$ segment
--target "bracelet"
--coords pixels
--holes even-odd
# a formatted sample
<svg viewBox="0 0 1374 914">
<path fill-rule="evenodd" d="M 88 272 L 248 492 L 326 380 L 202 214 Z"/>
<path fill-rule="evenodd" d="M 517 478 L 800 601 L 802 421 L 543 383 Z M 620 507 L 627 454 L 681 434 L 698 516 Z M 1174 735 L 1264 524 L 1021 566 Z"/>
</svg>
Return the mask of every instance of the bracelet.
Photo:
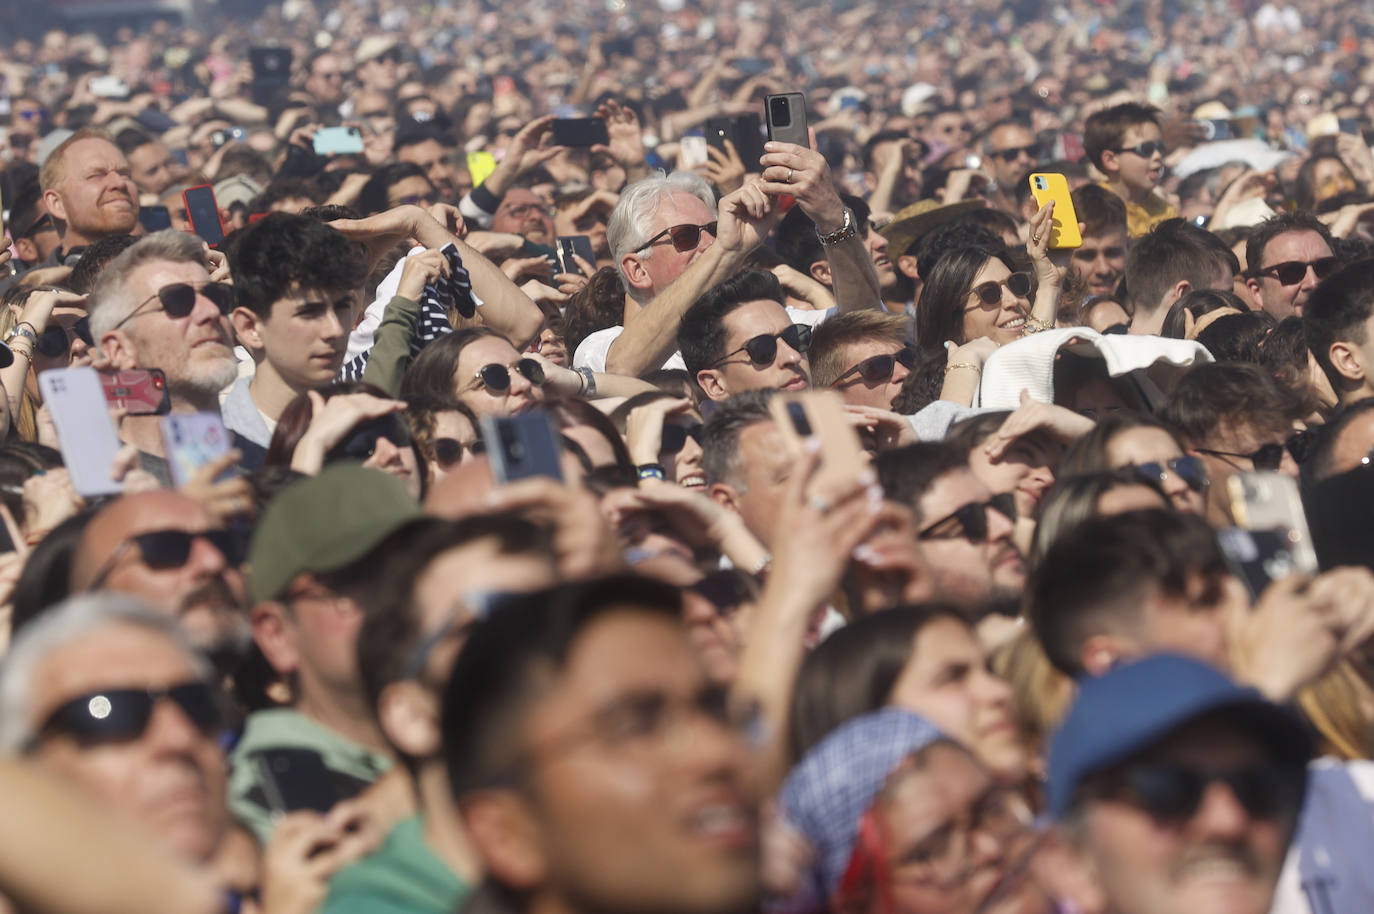
<svg viewBox="0 0 1374 914">
<path fill-rule="evenodd" d="M 971 363 L 958 362 L 948 364 L 945 368 L 944 373 L 946 376 L 952 371 L 958 369 L 969 369 L 981 374 L 981 366 Z"/>
<path fill-rule="evenodd" d="M 576 369 L 583 381 L 583 387 L 578 396 L 584 396 L 590 399 L 596 397 L 597 393 L 597 388 L 594 371 L 587 367 L 583 367 Z"/>
<path fill-rule="evenodd" d="M 844 213 L 844 220 L 840 229 L 824 235 L 817 229 L 817 237 L 822 246 L 831 246 L 856 237 L 857 233 L 854 216 L 849 208 L 845 206 Z"/>
<path fill-rule="evenodd" d="M 666 479 L 666 472 L 664 466 L 659 463 L 647 463 L 636 466 L 637 475 L 640 480 L 651 479 L 662 481 Z"/>
<path fill-rule="evenodd" d="M 32 333 L 36 336 L 38 333 L 36 326 L 27 321 L 21 320 L 16 323 L 16 327 L 27 327 L 31 333 Z"/>
<path fill-rule="evenodd" d="M 1043 321 L 1035 318 L 1028 314 L 1024 317 L 1025 325 L 1022 332 L 1023 336 L 1054 329 L 1056 324 L 1052 321 Z"/>
<path fill-rule="evenodd" d="M 20 322 L 13 327 L 6 336 L 6 341 L 12 340 L 18 337 L 23 337 L 36 344 L 38 337 L 36 331 L 32 329 L 32 325 L 25 322 Z"/>
</svg>

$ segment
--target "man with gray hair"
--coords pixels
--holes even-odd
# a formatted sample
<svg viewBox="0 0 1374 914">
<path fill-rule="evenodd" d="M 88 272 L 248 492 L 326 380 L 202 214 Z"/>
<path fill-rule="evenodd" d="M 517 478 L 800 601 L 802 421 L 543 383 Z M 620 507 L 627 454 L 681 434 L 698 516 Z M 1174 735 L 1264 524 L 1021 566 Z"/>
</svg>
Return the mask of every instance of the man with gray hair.
<svg viewBox="0 0 1374 914">
<path fill-rule="evenodd" d="M 680 355 L 674 351 L 681 316 L 703 293 L 742 270 L 749 255 L 761 244 L 791 206 L 780 203 L 784 194 L 794 199 L 815 226 L 831 266 L 838 312 L 880 306 L 879 278 L 852 212 L 839 199 L 823 156 L 813 150 L 792 144 L 770 143 L 765 146 L 763 182 L 749 183 L 715 202 L 710 186 L 699 175 L 684 171 L 652 176 L 626 187 L 610 217 L 606 233 L 611 253 L 626 290 L 623 324 L 588 335 L 574 355 L 575 367 L 638 377 L 663 367 L 684 369 Z M 831 312 L 788 309 L 794 322 L 815 325 Z"/>
<path fill-rule="evenodd" d="M 234 306 L 233 286 L 211 277 L 202 245 L 195 237 L 172 229 L 146 236 L 109 263 L 90 293 L 88 304 L 92 336 L 114 370 L 159 368 L 165 373 L 172 412 L 219 412 L 219 393 L 235 381 L 237 372 L 228 317 Z M 142 466 L 167 486 L 170 479 L 157 415 L 129 416 L 121 424 L 120 437 L 139 451 Z M 260 466 L 264 450 L 236 434 L 233 441 L 243 455 L 242 467 Z"/>
<path fill-rule="evenodd" d="M 221 726 L 209 666 L 190 646 L 174 620 L 148 610 L 130 597 L 109 593 L 80 595 L 57 605 L 17 633 L 0 667 L 0 753 L 24 756 L 89 793 L 98 802 L 148 829 L 168 852 L 195 864 L 206 864 L 219 851 L 228 829 L 225 758 L 216 738 Z"/>
</svg>

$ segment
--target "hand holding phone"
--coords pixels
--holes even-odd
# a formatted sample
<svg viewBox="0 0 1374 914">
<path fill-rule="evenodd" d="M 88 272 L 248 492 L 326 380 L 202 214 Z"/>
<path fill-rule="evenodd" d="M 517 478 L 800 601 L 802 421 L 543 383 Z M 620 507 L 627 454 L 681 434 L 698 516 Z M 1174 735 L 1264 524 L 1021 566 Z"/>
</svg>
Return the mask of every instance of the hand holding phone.
<svg viewBox="0 0 1374 914">
<path fill-rule="evenodd" d="M 595 268 L 596 260 L 589 235 L 572 235 L 570 236 L 559 236 L 556 240 L 556 251 L 560 272 L 582 276 L 583 272 L 575 259 L 579 257 Z"/>
<path fill-rule="evenodd" d="M 1049 245 L 1050 249 L 1074 249 L 1082 246 L 1082 237 L 1067 180 L 1064 175 L 1055 173 L 1036 173 L 1029 176 L 1033 196 L 1039 208 L 1052 201 L 1054 205 Z"/>
<path fill-rule="evenodd" d="M 799 92 L 784 93 L 767 95 L 765 99 L 765 112 L 769 141 L 788 143 L 809 148 L 810 144 L 804 95 Z"/>
<path fill-rule="evenodd" d="M 559 481 L 563 478 L 560 464 L 561 444 L 549 416 L 541 411 L 531 411 L 512 416 L 483 417 L 481 421 L 482 435 L 494 478 L 499 485 L 535 476 L 547 476 Z"/>
<path fill-rule="evenodd" d="M 232 448 L 232 439 L 220 416 L 214 413 L 169 414 L 160 419 L 160 427 L 173 484 L 178 488 L 183 488 L 190 482 L 200 468 L 224 456 Z"/>
<path fill-rule="evenodd" d="M 847 490 L 868 465 L 868 459 L 840 396 L 832 390 L 775 395 L 770 402 L 770 411 L 790 451 L 798 459 L 806 452 L 810 440 L 818 440 L 820 444 L 820 464 L 813 477 L 810 490 L 824 498 L 827 494 Z"/>
<path fill-rule="evenodd" d="M 315 132 L 313 143 L 314 152 L 320 156 L 360 154 L 365 150 L 361 131 L 357 126 L 323 127 Z"/>
</svg>

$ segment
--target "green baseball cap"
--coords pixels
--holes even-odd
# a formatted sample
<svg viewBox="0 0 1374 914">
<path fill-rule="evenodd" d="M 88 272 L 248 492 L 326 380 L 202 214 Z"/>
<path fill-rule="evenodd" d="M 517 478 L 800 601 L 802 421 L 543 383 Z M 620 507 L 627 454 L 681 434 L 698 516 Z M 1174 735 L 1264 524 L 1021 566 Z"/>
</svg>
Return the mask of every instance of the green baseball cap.
<svg viewBox="0 0 1374 914">
<path fill-rule="evenodd" d="M 397 530 L 426 517 L 399 479 L 383 472 L 352 463 L 331 464 L 315 476 L 289 485 L 268 504 L 253 534 L 250 549 L 250 596 L 254 604 L 279 598 L 293 579 L 301 574 L 337 571 L 362 558 Z"/>
</svg>

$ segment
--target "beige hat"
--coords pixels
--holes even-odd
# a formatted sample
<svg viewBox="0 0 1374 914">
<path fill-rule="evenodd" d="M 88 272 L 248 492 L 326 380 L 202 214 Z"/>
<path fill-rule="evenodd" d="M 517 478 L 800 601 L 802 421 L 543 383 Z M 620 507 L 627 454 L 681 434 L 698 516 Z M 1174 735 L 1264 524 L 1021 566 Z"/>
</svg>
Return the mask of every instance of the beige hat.
<svg viewBox="0 0 1374 914">
<path fill-rule="evenodd" d="M 982 199 L 968 199 L 944 206 L 934 199 L 923 199 L 898 212 L 891 221 L 878 232 L 889 241 L 888 256 L 894 260 L 907 253 L 915 242 L 930 231 L 955 217 L 986 205 Z"/>
<path fill-rule="evenodd" d="M 374 35 L 363 39 L 359 44 L 354 59 L 355 66 L 360 65 L 366 61 L 379 57 L 391 50 L 397 45 L 397 37 L 390 35 Z"/>
</svg>

